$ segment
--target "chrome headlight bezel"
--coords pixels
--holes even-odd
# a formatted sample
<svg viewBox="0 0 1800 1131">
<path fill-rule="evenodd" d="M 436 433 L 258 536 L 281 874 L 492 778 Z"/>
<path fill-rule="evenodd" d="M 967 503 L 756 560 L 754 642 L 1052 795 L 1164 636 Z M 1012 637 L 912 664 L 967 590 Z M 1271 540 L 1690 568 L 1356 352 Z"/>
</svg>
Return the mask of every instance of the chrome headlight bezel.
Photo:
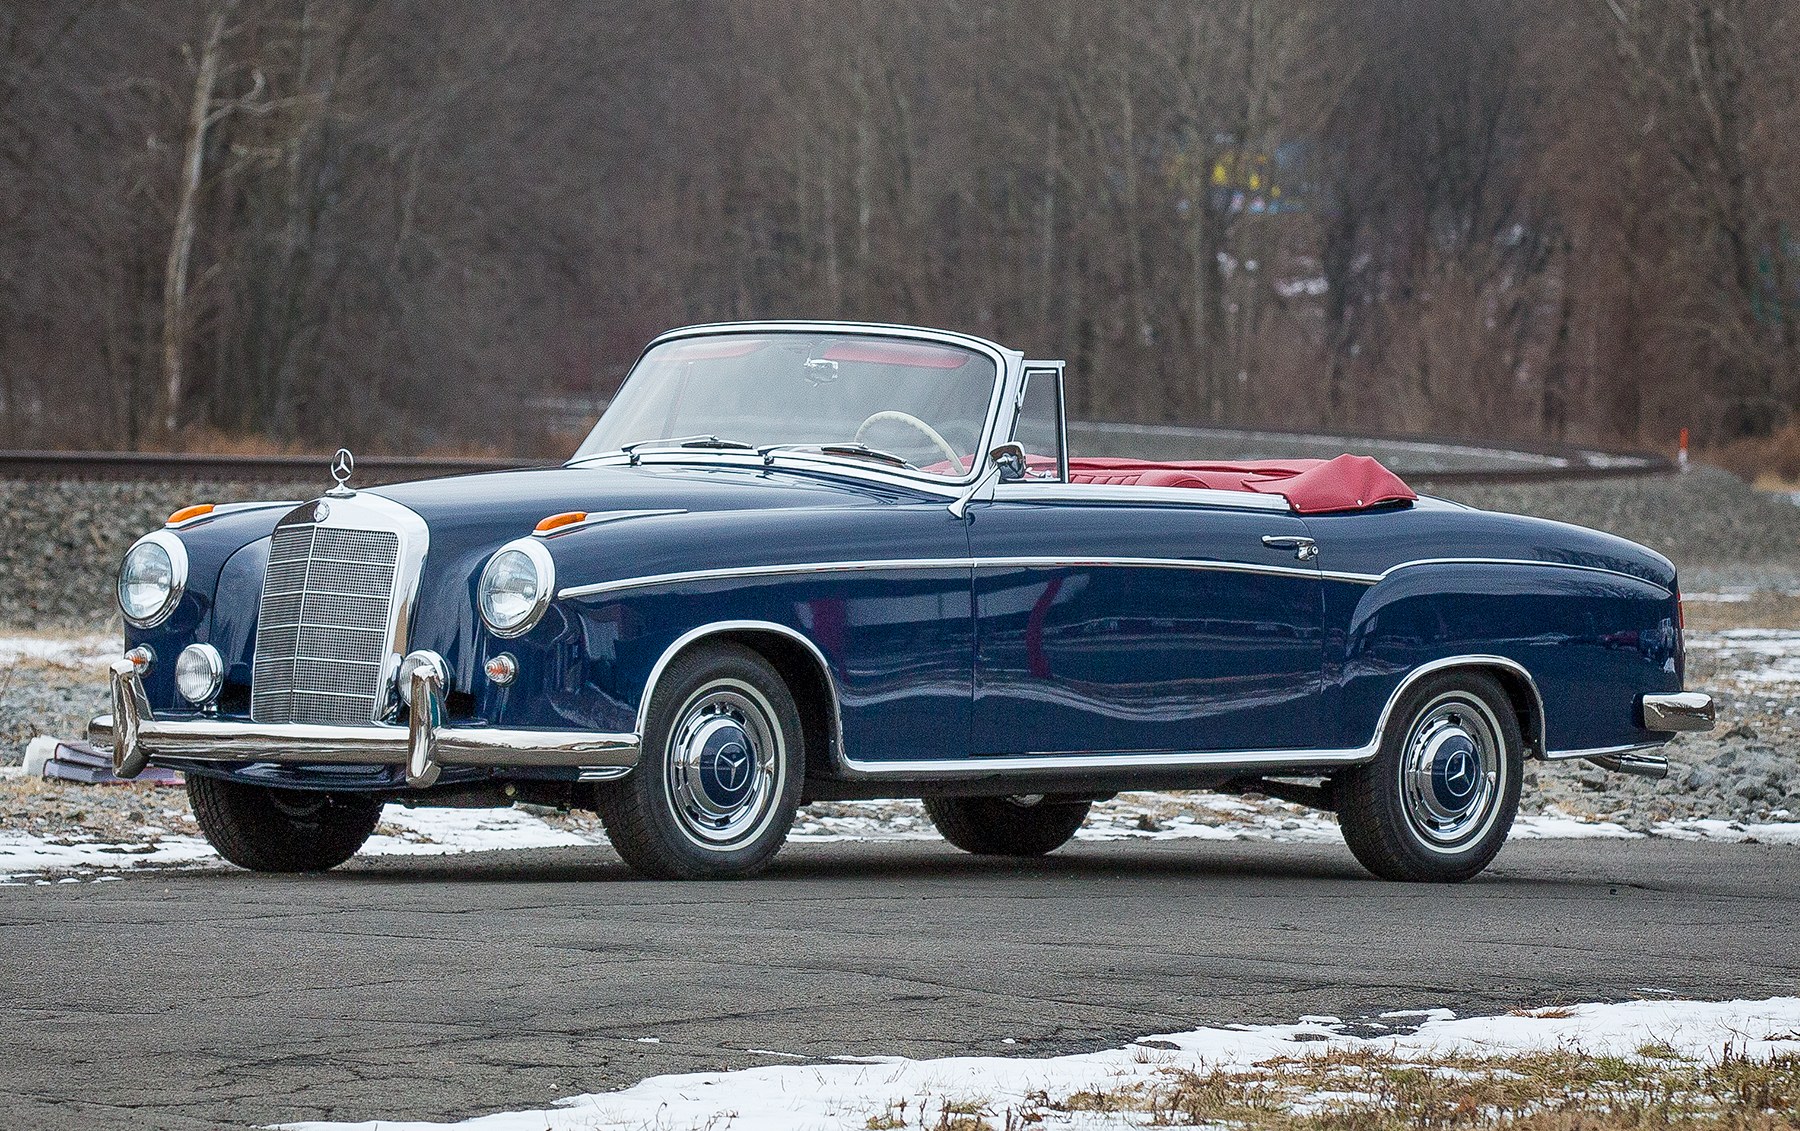
<svg viewBox="0 0 1800 1131">
<path fill-rule="evenodd" d="M 477 607 L 483 622 L 495 636 L 506 639 L 522 636 L 536 626 L 553 599 L 556 581 L 554 560 L 542 541 L 532 536 L 507 543 L 494 552 L 483 569 L 477 589 Z M 509 561 L 508 555 L 522 555 L 532 566 L 536 581 L 535 592 L 523 616 L 509 623 L 503 623 L 494 611 L 491 598 L 495 593 L 502 562 Z"/>
<path fill-rule="evenodd" d="M 173 613 L 185 592 L 188 578 L 189 561 L 187 552 L 181 539 L 167 530 L 159 530 L 146 535 L 133 543 L 122 559 L 115 581 L 115 598 L 122 615 L 128 624 L 141 629 L 153 628 L 165 622 Z M 161 551 L 168 558 L 170 583 L 159 605 L 148 614 L 136 615 L 127 606 L 124 593 L 127 571 L 137 554 L 152 552 L 151 548 Z"/>
</svg>

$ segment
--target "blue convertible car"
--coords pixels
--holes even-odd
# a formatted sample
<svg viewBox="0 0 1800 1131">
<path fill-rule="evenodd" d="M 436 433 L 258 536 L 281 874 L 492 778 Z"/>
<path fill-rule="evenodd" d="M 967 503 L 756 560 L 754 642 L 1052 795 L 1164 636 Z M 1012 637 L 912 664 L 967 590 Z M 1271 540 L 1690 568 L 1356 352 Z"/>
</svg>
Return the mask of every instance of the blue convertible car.
<svg viewBox="0 0 1800 1131">
<path fill-rule="evenodd" d="M 1072 458 L 1066 450 L 1061 367 L 959 333 L 861 324 L 781 322 L 683 328 L 653 341 L 575 457 L 562 466 L 355 490 L 347 451 L 332 468 L 338 485 L 311 501 L 186 507 L 127 553 L 117 583 L 129 651 L 112 665 L 112 711 L 91 725 L 125 777 L 152 763 L 184 772 L 198 823 L 223 856 L 253 870 L 324 870 L 355 854 L 386 803 L 505 806 L 515 800 L 596 808 L 623 859 L 654 877 L 730 877 L 755 872 L 777 853 L 801 804 L 824 799 L 919 797 L 944 837 L 973 853 L 1041 855 L 1071 838 L 1095 800 L 1132 788 L 1251 789 L 1336 811 L 1357 859 L 1387 879 L 1465 880 L 1489 864 L 1513 823 L 1526 758 L 1585 759 L 1614 770 L 1658 776 L 1671 733 L 1711 726 L 1712 700 L 1683 689 L 1682 616 L 1674 567 L 1655 552 L 1602 533 L 1419 497 L 1373 460 L 1171 463 Z"/>
</svg>

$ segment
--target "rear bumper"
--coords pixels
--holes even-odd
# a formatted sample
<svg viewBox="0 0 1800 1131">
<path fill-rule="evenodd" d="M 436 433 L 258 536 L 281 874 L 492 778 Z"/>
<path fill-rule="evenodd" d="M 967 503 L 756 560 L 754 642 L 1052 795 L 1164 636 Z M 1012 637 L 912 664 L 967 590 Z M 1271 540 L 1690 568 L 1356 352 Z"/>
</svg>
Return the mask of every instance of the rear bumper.
<svg viewBox="0 0 1800 1131">
<path fill-rule="evenodd" d="M 156 757 L 196 761 L 405 766 L 408 784 L 421 789 L 436 782 L 442 766 L 579 768 L 582 780 L 595 781 L 623 777 L 638 764 L 640 746 L 638 735 L 444 725 L 441 668 L 422 667 L 412 678 L 412 720 L 408 726 L 376 724 L 349 725 L 273 724 L 217 719 L 157 719 L 150 708 L 138 673 L 131 661 L 122 659 L 110 665 L 113 711 L 90 722 L 89 743 L 112 752 L 115 774 L 134 778 Z"/>
<path fill-rule="evenodd" d="M 1644 729 L 1655 732 L 1683 732 L 1711 730 L 1716 722 L 1715 705 L 1710 695 L 1698 692 L 1683 692 L 1664 694 L 1646 694 L 1641 697 L 1641 710 Z"/>
</svg>

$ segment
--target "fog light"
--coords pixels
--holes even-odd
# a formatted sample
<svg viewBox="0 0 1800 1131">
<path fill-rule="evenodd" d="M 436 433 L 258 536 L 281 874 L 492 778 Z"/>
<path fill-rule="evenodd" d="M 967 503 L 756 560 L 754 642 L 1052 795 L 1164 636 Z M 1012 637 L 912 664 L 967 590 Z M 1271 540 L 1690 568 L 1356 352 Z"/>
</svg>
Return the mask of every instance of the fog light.
<svg viewBox="0 0 1800 1131">
<path fill-rule="evenodd" d="M 517 661 L 512 655 L 504 653 L 491 658 L 486 662 L 485 669 L 487 677 L 491 683 L 501 686 L 509 685 L 515 679 L 518 669 Z"/>
<path fill-rule="evenodd" d="M 183 698 L 196 705 L 208 703 L 216 697 L 222 686 L 224 670 L 221 655 L 211 644 L 193 644 L 184 649 L 177 659 L 175 677 L 176 687 Z"/>
</svg>

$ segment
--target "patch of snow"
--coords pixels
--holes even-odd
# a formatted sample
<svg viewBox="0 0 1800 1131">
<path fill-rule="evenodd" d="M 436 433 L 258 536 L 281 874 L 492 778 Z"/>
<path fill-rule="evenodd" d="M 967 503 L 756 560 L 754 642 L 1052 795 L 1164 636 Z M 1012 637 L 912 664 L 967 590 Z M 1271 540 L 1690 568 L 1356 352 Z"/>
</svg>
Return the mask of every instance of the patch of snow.
<svg viewBox="0 0 1800 1131">
<path fill-rule="evenodd" d="M 1749 823 L 1711 818 L 1690 818 L 1679 820 L 1659 822 L 1654 828 L 1655 835 L 1682 840 L 1711 840 L 1800 846 L 1800 822 Z"/>
<path fill-rule="evenodd" d="M 514 809 L 484 809 L 408 808 L 392 803 L 384 809 L 383 823 L 404 830 L 401 836 L 379 833 L 368 840 L 360 855 L 389 856 L 443 855 L 507 849 L 531 849 L 582 846 L 603 842 L 552 825 L 537 816 Z"/>
<path fill-rule="evenodd" d="M 1739 683 L 1760 684 L 1800 683 L 1800 629 L 1740 628 L 1689 637 L 1688 646 L 1717 653 L 1720 662 L 1737 669 L 1726 677 Z"/>
<path fill-rule="evenodd" d="M 1523 840 L 1550 839 L 1641 839 L 1645 834 L 1610 821 L 1590 820 L 1572 816 L 1552 805 L 1537 814 L 1522 814 L 1516 818 L 1508 839 Z"/>
<path fill-rule="evenodd" d="M 383 1120 L 355 1123 L 310 1122 L 281 1125 L 293 1131 L 606 1131 L 651 1127 L 674 1129 L 730 1126 L 735 1131 L 804 1131 L 862 1125 L 902 1101 L 920 1118 L 949 1101 L 978 1097 L 989 1111 L 1027 1107 L 1034 1091 L 1059 1099 L 1084 1090 L 1112 1091 L 1158 1082 L 1170 1069 L 1248 1071 L 1270 1059 L 1364 1049 L 1410 1059 L 1453 1055 L 1492 1056 L 1575 1048 L 1587 1054 L 1635 1058 L 1644 1046 L 1657 1043 L 1688 1059 L 1715 1060 L 1730 1046 L 1736 1054 L 1758 1059 L 1800 1052 L 1800 998 L 1707 1002 L 1663 1000 L 1581 1005 L 1465 1019 L 1448 1009 L 1382 1014 L 1407 1023 L 1400 1033 L 1355 1037 L 1338 1017 L 1305 1018 L 1294 1024 L 1217 1026 L 1141 1039 L 1156 1051 L 1148 1055 L 1142 1042 L 1096 1053 L 1040 1059 L 985 1056 L 916 1060 L 898 1057 L 833 1057 L 829 1062 L 652 1077 L 621 1091 L 567 1097 L 548 1109 L 495 1113 L 453 1123 Z M 1081 1126 L 1094 1129 L 1137 1128 L 1144 1113 L 1095 1114 Z"/>
<path fill-rule="evenodd" d="M 0 832 L 0 882 L 15 882 L 47 872 L 95 871 L 129 869 L 151 866 L 189 865 L 217 858 L 204 839 L 191 836 L 162 836 L 135 843 L 114 843 L 79 837 L 47 838 L 26 833 Z"/>
<path fill-rule="evenodd" d="M 432 856 L 507 849 L 532 849 L 590 845 L 604 842 L 554 826 L 540 818 L 516 810 L 410 809 L 390 804 L 383 813 L 382 824 L 399 829 L 399 834 L 381 833 L 371 837 L 359 854 L 371 856 Z M 81 836 L 49 839 L 31 834 L 0 831 L 0 883 L 16 883 L 45 873 L 118 871 L 151 866 L 165 867 L 219 862 L 216 854 L 203 837 L 167 834 L 159 828 L 144 827 L 141 841 L 106 842 Z"/>
</svg>

